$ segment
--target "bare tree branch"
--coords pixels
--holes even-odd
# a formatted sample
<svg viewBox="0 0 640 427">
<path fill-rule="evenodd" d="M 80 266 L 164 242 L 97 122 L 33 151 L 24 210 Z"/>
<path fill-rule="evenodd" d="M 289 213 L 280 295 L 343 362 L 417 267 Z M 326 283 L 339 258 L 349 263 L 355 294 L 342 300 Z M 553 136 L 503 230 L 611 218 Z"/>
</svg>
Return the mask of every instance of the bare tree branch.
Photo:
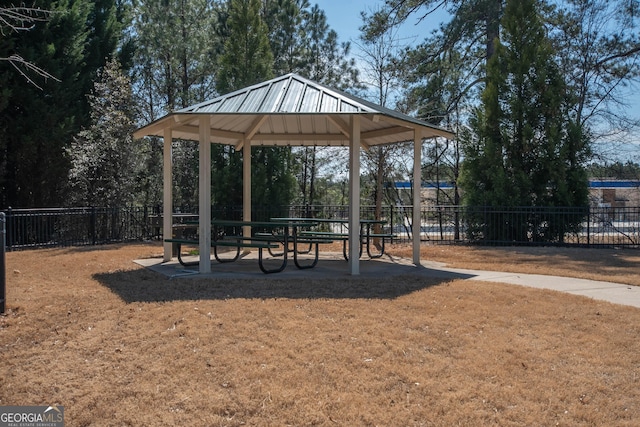
<svg viewBox="0 0 640 427">
<path fill-rule="evenodd" d="M 38 89 L 42 90 L 42 88 L 31 79 L 27 74 L 27 72 L 32 72 L 46 80 L 50 78 L 60 83 L 60 80 L 49 73 L 26 60 L 18 55 L 14 54 L 7 58 L 0 58 L 0 62 L 1 61 L 9 62 L 27 81 Z"/>
<path fill-rule="evenodd" d="M 8 29 L 15 32 L 32 30 L 36 22 L 46 22 L 50 17 L 52 12 L 43 9 L 27 7 L 22 6 L 18 7 L 11 6 L 9 7 L 0 7 L 0 34 L 5 35 L 5 30 Z"/>
<path fill-rule="evenodd" d="M 613 54 L 600 60 L 594 64 L 594 68 L 598 68 L 603 67 L 607 63 L 611 61 L 623 58 L 627 58 L 636 54 L 640 51 L 640 44 L 637 44 L 630 49 Z"/>
<path fill-rule="evenodd" d="M 9 7 L 0 7 L 0 35 L 6 36 L 7 32 L 13 32 L 28 31 L 34 28 L 36 22 L 44 22 L 48 21 L 52 13 L 49 11 L 38 8 L 19 6 L 20 7 L 11 6 Z M 18 54 L 13 54 L 8 57 L 0 57 L 0 61 L 8 62 L 14 68 L 32 85 L 41 90 L 43 89 L 27 74 L 38 76 L 46 80 L 50 78 L 59 82 L 61 81 L 36 65 L 26 60 Z"/>
</svg>

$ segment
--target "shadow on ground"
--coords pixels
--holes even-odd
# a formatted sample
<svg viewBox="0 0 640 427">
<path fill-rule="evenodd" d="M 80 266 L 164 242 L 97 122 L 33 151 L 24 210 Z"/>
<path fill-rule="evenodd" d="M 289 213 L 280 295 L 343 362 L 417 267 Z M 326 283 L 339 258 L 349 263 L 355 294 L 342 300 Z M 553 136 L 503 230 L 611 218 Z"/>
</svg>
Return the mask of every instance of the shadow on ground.
<svg viewBox="0 0 640 427">
<path fill-rule="evenodd" d="M 127 303 L 138 302 L 161 302 L 187 300 L 219 300 L 241 298 L 250 299 L 281 298 L 298 299 L 321 298 L 350 299 L 391 299 L 454 280 L 468 278 L 472 276 L 434 270 L 418 266 L 411 266 L 373 261 L 378 264 L 365 265 L 360 276 L 352 276 L 345 273 L 345 263 L 338 261 L 324 261 L 322 267 L 308 270 L 298 270 L 290 265 L 284 273 L 266 275 L 260 272 L 251 272 L 256 269 L 255 265 L 242 265 L 243 261 L 233 263 L 237 271 L 221 273 L 216 278 L 216 273 L 206 276 L 193 275 L 171 278 L 150 268 L 95 274 L 94 278 L 115 293 Z"/>
</svg>

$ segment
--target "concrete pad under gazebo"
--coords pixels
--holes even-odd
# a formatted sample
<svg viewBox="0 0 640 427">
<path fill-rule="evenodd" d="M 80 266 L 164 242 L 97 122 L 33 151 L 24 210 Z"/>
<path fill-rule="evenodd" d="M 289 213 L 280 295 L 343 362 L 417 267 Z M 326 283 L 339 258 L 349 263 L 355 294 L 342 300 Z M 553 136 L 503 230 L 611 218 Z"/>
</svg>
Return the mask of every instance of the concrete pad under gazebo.
<svg viewBox="0 0 640 427">
<path fill-rule="evenodd" d="M 421 145 L 423 139 L 438 137 L 453 138 L 453 133 L 400 113 L 377 105 L 294 74 L 284 76 L 260 83 L 169 114 L 141 128 L 133 134 L 136 139 L 146 136 L 164 137 L 163 190 L 163 236 L 172 236 L 172 138 L 199 141 L 199 248 L 201 254 L 210 253 L 211 237 L 211 143 L 231 145 L 243 153 L 243 221 L 251 221 L 251 192 L 251 146 L 349 146 L 349 253 L 359 253 L 360 207 L 360 147 L 367 149 L 374 146 L 414 141 L 414 161 L 413 174 L 414 182 L 421 182 Z M 413 209 L 413 264 L 420 265 L 420 209 Z M 204 274 L 212 272 L 209 257 L 201 256 L 198 271 Z M 349 271 L 353 276 L 360 273 L 358 257 L 349 257 Z M 413 191 L 413 205 L 420 207 L 420 185 L 415 185 Z M 171 243 L 164 243 L 164 261 L 171 260 Z"/>
</svg>

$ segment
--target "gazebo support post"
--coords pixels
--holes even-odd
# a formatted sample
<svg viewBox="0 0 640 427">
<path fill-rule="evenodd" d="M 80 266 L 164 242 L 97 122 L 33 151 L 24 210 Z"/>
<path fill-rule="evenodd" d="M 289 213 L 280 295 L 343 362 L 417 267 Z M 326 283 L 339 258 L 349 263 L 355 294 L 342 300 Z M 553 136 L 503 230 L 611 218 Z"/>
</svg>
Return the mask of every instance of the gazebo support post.
<svg viewBox="0 0 640 427">
<path fill-rule="evenodd" d="M 251 208 L 252 204 L 251 185 L 251 140 L 244 140 L 242 149 L 243 155 L 243 213 L 242 215 L 243 221 L 251 221 Z M 243 229 L 243 235 L 247 237 L 251 236 L 251 227 L 245 226 Z M 249 252 L 248 248 L 245 252 Z"/>
<path fill-rule="evenodd" d="M 359 263 L 360 243 L 360 141 L 361 137 L 360 116 L 356 114 L 351 116 L 350 124 L 349 175 L 349 268 L 351 275 L 360 275 Z"/>
<path fill-rule="evenodd" d="M 420 245 L 421 223 L 421 149 L 422 137 L 420 129 L 414 128 L 414 156 L 413 179 L 414 183 L 413 188 L 413 217 L 412 221 L 413 253 L 413 263 L 416 265 L 420 265 Z"/>
<path fill-rule="evenodd" d="M 203 115 L 199 121 L 199 252 L 200 256 L 199 263 L 199 274 L 211 273 L 211 261 L 210 257 L 211 245 L 211 134 L 210 115 Z"/>
<path fill-rule="evenodd" d="M 172 184 L 172 131 L 170 127 L 164 128 L 163 143 L 163 211 L 163 238 L 168 239 L 173 237 L 172 225 L 173 223 L 172 215 L 173 211 Z M 172 243 L 163 242 L 163 261 L 166 262 L 170 261 L 172 257 Z"/>
</svg>

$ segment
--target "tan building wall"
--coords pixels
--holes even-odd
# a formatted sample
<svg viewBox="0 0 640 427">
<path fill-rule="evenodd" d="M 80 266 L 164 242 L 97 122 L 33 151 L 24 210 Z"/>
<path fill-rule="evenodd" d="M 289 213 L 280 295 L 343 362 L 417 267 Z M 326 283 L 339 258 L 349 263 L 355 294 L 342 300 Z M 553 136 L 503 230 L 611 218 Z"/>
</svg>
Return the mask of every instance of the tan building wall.
<svg viewBox="0 0 640 427">
<path fill-rule="evenodd" d="M 625 207 L 636 207 L 640 206 L 640 187 L 630 188 L 615 188 L 605 187 L 603 188 L 590 188 L 590 193 L 591 205 L 596 206 Z"/>
</svg>

